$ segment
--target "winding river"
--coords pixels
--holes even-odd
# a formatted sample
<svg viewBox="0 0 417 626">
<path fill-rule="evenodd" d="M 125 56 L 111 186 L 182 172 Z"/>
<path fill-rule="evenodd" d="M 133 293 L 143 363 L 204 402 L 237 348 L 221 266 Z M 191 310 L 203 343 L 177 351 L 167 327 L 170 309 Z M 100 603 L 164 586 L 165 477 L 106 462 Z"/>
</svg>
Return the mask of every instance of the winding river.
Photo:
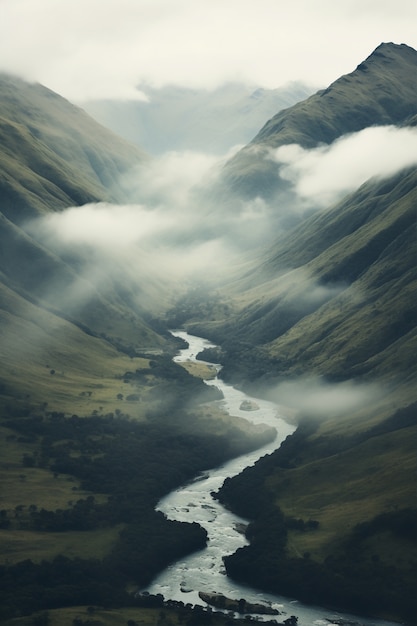
<svg viewBox="0 0 417 626">
<path fill-rule="evenodd" d="M 280 616 L 256 616 L 261 620 L 275 619 L 280 622 L 291 615 L 298 616 L 298 626 L 317 626 L 338 623 L 332 620 L 346 620 L 345 623 L 367 626 L 395 626 L 393 622 L 365 618 L 344 614 L 337 614 L 324 608 L 307 606 L 295 600 L 262 592 L 239 584 L 227 577 L 222 560 L 223 556 L 234 553 L 237 549 L 248 544 L 241 528 L 248 522 L 227 510 L 217 501 L 212 498 L 211 493 L 218 491 L 226 478 L 239 474 L 245 467 L 253 465 L 259 458 L 274 451 L 295 428 L 283 419 L 278 406 L 270 402 L 252 398 L 217 378 L 205 382 L 217 386 L 223 393 L 222 407 L 232 415 L 244 417 L 254 423 L 263 423 L 276 428 L 278 434 L 274 441 L 248 454 L 241 456 L 196 477 L 194 481 L 183 486 L 168 495 L 159 502 L 158 507 L 169 519 L 185 522 L 196 522 L 206 529 L 208 536 L 208 543 L 206 548 L 171 565 L 156 578 L 146 591 L 152 594 L 162 594 L 166 600 L 175 600 L 193 604 L 206 605 L 198 596 L 198 591 L 221 593 L 227 597 L 238 600 L 243 597 L 247 602 L 268 604 L 280 611 Z M 215 347 L 209 341 L 182 331 L 173 331 L 172 335 L 183 338 L 188 344 L 188 348 L 181 350 L 175 361 L 196 360 L 197 354 L 207 347 Z M 244 400 L 256 402 L 257 409 L 249 411 L 239 408 Z M 219 371 L 220 365 L 211 364 Z"/>
</svg>

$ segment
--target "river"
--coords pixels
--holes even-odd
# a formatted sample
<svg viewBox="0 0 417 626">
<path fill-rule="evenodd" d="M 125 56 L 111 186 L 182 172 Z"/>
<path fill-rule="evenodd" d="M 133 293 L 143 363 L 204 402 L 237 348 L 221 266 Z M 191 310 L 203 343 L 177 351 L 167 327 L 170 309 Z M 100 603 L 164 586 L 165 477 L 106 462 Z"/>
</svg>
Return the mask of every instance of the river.
<svg viewBox="0 0 417 626">
<path fill-rule="evenodd" d="M 304 605 L 296 600 L 261 592 L 237 583 L 227 577 L 222 558 L 233 553 L 239 548 L 248 544 L 241 528 L 248 523 L 224 508 L 219 502 L 212 498 L 211 493 L 218 491 L 226 478 L 239 474 L 245 467 L 253 465 L 260 457 L 271 453 L 280 446 L 283 440 L 296 429 L 285 420 L 278 406 L 268 401 L 252 398 L 216 377 L 205 384 L 218 386 L 225 398 L 219 404 L 232 415 L 243 417 L 254 423 L 264 423 L 277 429 L 277 436 L 274 441 L 248 454 L 241 456 L 196 477 L 194 481 L 178 488 L 160 501 L 157 508 L 170 519 L 185 522 L 196 522 L 206 529 L 208 536 L 208 543 L 206 548 L 172 564 L 158 576 L 146 590 L 152 594 L 162 594 L 164 598 L 193 604 L 206 605 L 198 596 L 199 591 L 221 593 L 227 597 L 238 600 L 243 597 L 247 602 L 269 604 L 280 611 L 280 616 L 259 616 L 260 620 L 274 619 L 282 621 L 291 615 L 298 616 L 298 626 L 316 626 L 332 624 L 334 619 L 342 619 L 360 626 L 398 626 L 391 622 L 343 614 L 322 608 Z M 189 345 L 173 359 L 178 362 L 190 360 L 194 362 L 199 352 L 214 345 L 205 339 L 180 331 L 173 331 L 172 335 L 183 338 Z M 249 411 L 239 408 L 244 400 L 256 402 L 258 409 Z M 212 364 L 219 372 L 220 365 Z"/>
</svg>

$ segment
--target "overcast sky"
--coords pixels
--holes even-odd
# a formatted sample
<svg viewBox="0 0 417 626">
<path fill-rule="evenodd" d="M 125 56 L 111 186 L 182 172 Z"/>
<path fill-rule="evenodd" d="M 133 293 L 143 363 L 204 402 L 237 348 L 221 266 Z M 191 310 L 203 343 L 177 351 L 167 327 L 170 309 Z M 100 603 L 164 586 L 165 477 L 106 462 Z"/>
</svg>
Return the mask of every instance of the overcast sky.
<svg viewBox="0 0 417 626">
<path fill-rule="evenodd" d="M 40 82 L 74 102 L 92 98 L 133 98 L 138 96 L 137 85 L 147 83 L 157 86 L 169 84 L 211 88 L 228 81 L 241 81 L 272 88 L 300 79 L 315 86 L 325 86 L 343 74 L 351 71 L 383 41 L 407 44 L 417 49 L 417 2 L 413 0 L 270 0 L 0 0 L 0 69 Z"/>
</svg>

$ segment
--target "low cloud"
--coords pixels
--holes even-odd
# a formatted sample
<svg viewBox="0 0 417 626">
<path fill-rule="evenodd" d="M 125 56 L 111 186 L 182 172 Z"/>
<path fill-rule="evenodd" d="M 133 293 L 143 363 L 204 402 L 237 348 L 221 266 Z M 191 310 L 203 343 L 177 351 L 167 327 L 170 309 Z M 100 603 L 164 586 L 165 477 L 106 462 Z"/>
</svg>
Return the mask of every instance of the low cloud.
<svg viewBox="0 0 417 626">
<path fill-rule="evenodd" d="M 269 398 L 279 404 L 290 407 L 302 414 L 313 415 L 319 417 L 328 417 L 355 412 L 368 406 L 381 396 L 381 387 L 377 384 L 360 384 L 349 381 L 338 383 L 330 383 L 318 377 L 311 377 L 280 383 L 268 392 Z"/>
<path fill-rule="evenodd" d="M 69 208 L 60 213 L 50 214 L 37 223 L 37 229 L 42 230 L 47 237 L 52 238 L 58 237 L 61 243 L 67 246 L 79 245 L 97 249 L 108 255 L 114 253 L 122 255 L 132 246 L 141 242 L 151 241 L 153 237 L 171 229 L 175 224 L 175 216 L 164 214 L 158 210 L 152 210 L 140 205 L 116 205 L 105 203 L 98 203 Z"/>
<path fill-rule="evenodd" d="M 88 98 L 138 98 L 137 85 L 146 82 L 158 86 L 175 83 L 191 87 L 212 88 L 228 81 L 239 80 L 273 88 L 296 79 L 323 85 L 350 71 L 382 41 L 404 42 L 415 46 L 416 3 L 411 0 L 397 0 L 396 4 L 384 3 L 384 11 L 372 0 L 346 0 L 342 3 L 326 0 L 301 0 L 284 6 L 275 0 L 201 0 L 194 2 L 187 0 L 70 0 L 0 0 L 0 68 L 41 82 L 70 99 L 82 101 Z M 352 46 L 352 32 L 356 34 Z"/>
<path fill-rule="evenodd" d="M 154 302 L 158 291 L 162 295 L 175 285 L 177 289 L 191 281 L 209 283 L 225 275 L 238 259 L 242 248 L 263 235 L 265 206 L 259 201 L 243 204 L 229 214 L 207 197 L 205 191 L 210 181 L 215 180 L 225 159 L 192 152 L 171 152 L 161 156 L 142 169 L 131 173 L 122 183 L 133 201 L 128 204 L 92 203 L 49 214 L 26 225 L 29 233 L 76 268 L 77 282 L 63 294 L 60 290 L 60 300 L 84 303 L 88 287 L 92 285 L 102 293 L 120 283 L 128 285 L 132 293 L 137 292 L 141 305 L 146 306 L 146 296 L 151 291 Z M 51 292 L 59 291 L 59 286 L 51 285 Z"/>
<path fill-rule="evenodd" d="M 394 126 L 369 127 L 359 132 L 344 136 L 329 145 L 324 145 L 308 150 L 296 144 L 284 145 L 270 152 L 270 156 L 279 166 L 279 176 L 283 179 L 291 182 L 298 197 L 305 206 L 323 207 L 336 201 L 371 178 L 385 178 L 403 169 L 417 164 L 417 128 L 398 128 Z"/>
</svg>

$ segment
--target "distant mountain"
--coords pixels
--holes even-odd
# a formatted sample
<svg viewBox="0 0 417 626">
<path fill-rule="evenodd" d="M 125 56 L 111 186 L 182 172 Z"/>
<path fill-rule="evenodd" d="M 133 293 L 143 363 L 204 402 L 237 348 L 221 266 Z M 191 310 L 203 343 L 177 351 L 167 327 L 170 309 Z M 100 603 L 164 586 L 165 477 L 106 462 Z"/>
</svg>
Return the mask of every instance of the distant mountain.
<svg viewBox="0 0 417 626">
<path fill-rule="evenodd" d="M 404 44 L 383 43 L 351 73 L 341 77 L 325 89 L 289 108 L 279 112 L 268 121 L 252 141 L 229 161 L 224 172 L 224 181 L 228 189 L 233 189 L 237 194 L 252 197 L 272 197 L 284 184 L 277 175 L 277 164 L 259 157 L 269 149 L 275 149 L 282 145 L 295 143 L 305 148 L 313 148 L 320 144 L 329 144 L 339 137 L 371 126 L 392 124 L 399 125 L 409 123 L 416 114 L 417 89 L 415 79 L 417 52 L 412 48 Z"/>
<path fill-rule="evenodd" d="M 306 98 L 314 90 L 301 83 L 293 83 L 281 88 L 272 90 L 236 83 L 229 83 L 213 90 L 201 90 L 170 86 L 158 89 L 149 87 L 143 89 L 150 101 L 131 101 L 103 100 L 82 102 L 81 106 L 98 121 L 128 140 L 135 143 L 152 154 L 160 154 L 167 151 L 181 151 L 188 150 L 216 154 L 224 154 L 234 146 L 245 144 L 253 138 L 264 121 L 281 109 Z"/>
</svg>

